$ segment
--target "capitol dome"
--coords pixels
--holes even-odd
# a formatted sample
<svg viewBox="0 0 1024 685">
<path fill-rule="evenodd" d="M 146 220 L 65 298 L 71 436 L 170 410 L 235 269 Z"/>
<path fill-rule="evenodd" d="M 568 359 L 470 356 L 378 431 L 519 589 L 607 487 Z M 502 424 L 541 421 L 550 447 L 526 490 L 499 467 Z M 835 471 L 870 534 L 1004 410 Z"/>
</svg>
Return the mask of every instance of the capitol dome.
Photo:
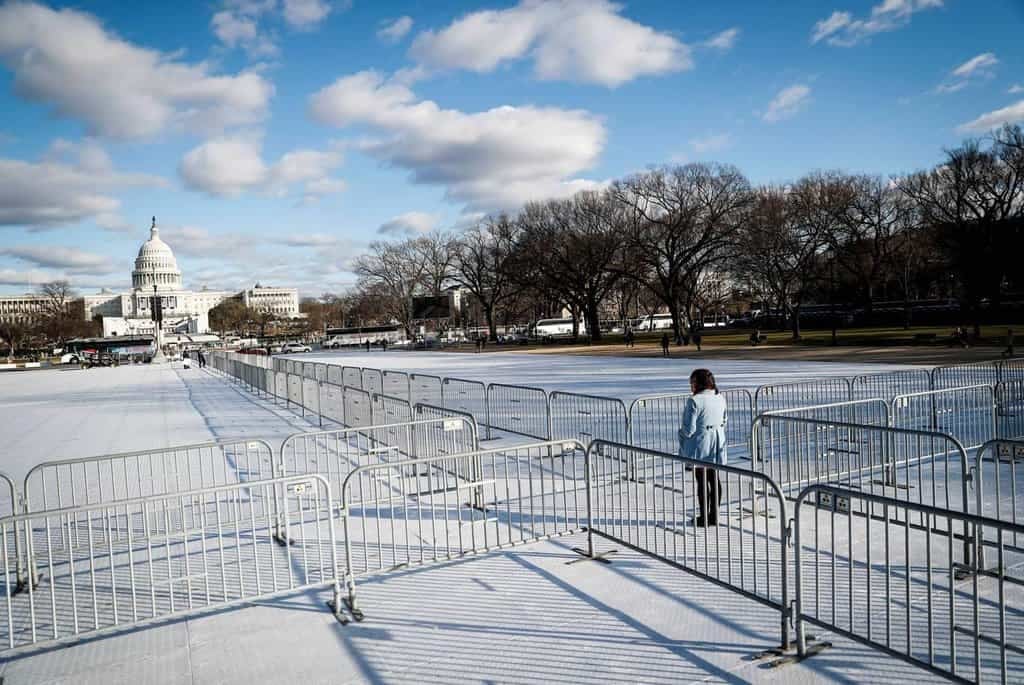
<svg viewBox="0 0 1024 685">
<path fill-rule="evenodd" d="M 182 286 L 181 274 L 172 250 L 159 236 L 159 232 L 154 217 L 150 232 L 150 238 L 140 247 L 132 275 L 132 285 L 135 290 L 152 290 L 154 284 L 161 290 L 180 290 Z"/>
</svg>

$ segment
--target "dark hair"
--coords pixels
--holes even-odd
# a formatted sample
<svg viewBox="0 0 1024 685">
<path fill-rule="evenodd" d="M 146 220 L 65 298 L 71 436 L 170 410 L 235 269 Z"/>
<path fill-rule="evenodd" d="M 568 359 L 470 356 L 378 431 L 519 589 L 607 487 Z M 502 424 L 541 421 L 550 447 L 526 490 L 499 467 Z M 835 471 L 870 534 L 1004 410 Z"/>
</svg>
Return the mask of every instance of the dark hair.
<svg viewBox="0 0 1024 685">
<path fill-rule="evenodd" d="M 690 376 L 690 380 L 696 387 L 696 392 L 700 392 L 709 389 L 714 390 L 717 395 L 718 391 L 713 373 L 710 370 L 701 368 L 693 371 Z"/>
</svg>

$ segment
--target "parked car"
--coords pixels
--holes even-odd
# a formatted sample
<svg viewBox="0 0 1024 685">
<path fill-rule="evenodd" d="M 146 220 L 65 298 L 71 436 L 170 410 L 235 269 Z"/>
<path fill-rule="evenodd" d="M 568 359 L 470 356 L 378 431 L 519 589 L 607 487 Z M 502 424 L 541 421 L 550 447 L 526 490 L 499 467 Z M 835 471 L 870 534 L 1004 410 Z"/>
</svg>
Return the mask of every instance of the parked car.
<svg viewBox="0 0 1024 685">
<path fill-rule="evenodd" d="M 308 345 L 300 343 L 288 343 L 283 346 L 281 352 L 285 354 L 292 353 L 300 353 L 311 352 L 312 348 Z"/>
<path fill-rule="evenodd" d="M 65 353 L 61 355 L 60 360 L 61 364 L 80 364 L 80 357 L 78 353 L 72 352 L 70 353 Z"/>
</svg>

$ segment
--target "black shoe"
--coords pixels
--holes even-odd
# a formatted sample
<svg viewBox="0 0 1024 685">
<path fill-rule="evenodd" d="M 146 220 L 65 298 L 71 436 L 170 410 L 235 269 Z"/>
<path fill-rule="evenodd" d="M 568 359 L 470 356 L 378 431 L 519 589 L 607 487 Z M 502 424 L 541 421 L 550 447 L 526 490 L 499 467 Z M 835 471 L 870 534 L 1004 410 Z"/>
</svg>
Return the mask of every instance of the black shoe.
<svg viewBox="0 0 1024 685">
<path fill-rule="evenodd" d="M 695 527 L 699 528 L 714 527 L 718 525 L 717 518 L 707 520 L 703 517 L 697 517 L 691 520 L 691 524 Z"/>
</svg>

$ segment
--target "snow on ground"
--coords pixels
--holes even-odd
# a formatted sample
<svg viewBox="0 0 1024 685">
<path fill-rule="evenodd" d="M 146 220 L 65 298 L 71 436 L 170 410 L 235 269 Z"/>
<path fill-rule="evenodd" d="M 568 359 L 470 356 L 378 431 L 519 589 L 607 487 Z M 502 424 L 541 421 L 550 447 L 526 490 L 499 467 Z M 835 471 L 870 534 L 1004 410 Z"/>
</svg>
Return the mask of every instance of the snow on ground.
<svg viewBox="0 0 1024 685">
<path fill-rule="evenodd" d="M 351 683 L 434 682 L 690 682 L 708 680 L 732 682 L 830 682 L 836 680 L 895 682 L 929 680 L 929 675 L 867 648 L 844 642 L 801 664 L 772 669 L 751 656 L 778 643 L 778 613 L 648 557 L 621 548 L 612 565 L 589 562 L 567 565 L 579 540 L 571 538 L 359 581 L 360 602 L 367 613 L 366 622 L 341 627 L 323 606 L 330 593 L 314 592 L 166 621 L 106 637 L 95 636 L 69 646 L 48 646 L 0 660 L 0 676 L 4 683 L 267 682 Z M 20 477 L 34 461 L 52 456 L 79 456 L 221 438 L 266 438 L 276 447 L 286 434 L 315 427 L 291 413 L 204 371 L 145 366 L 83 371 L 49 371 L 0 376 L 0 388 L 9 445 L 0 467 Z M 535 380 L 545 375 L 541 367 L 551 365 L 571 375 L 593 375 L 559 359 L 526 357 Z M 478 369 L 513 362 L 495 355 L 467 356 Z M 616 372 L 620 379 L 641 371 L 642 366 Z M 386 355 L 415 362 L 421 355 Z"/>
<path fill-rule="evenodd" d="M 288 356 L 297 360 L 395 370 L 490 382 L 541 387 L 545 389 L 615 397 L 628 401 L 641 395 L 689 391 L 688 377 L 693 368 L 706 367 L 712 370 L 720 387 L 753 389 L 762 384 L 791 382 L 829 376 L 850 376 L 908 368 L 909 365 L 786 361 L 728 360 L 676 358 L 587 357 L 564 355 L 541 355 L 509 352 L 495 353 L 450 353 L 391 350 L 387 352 L 323 352 Z"/>
</svg>

